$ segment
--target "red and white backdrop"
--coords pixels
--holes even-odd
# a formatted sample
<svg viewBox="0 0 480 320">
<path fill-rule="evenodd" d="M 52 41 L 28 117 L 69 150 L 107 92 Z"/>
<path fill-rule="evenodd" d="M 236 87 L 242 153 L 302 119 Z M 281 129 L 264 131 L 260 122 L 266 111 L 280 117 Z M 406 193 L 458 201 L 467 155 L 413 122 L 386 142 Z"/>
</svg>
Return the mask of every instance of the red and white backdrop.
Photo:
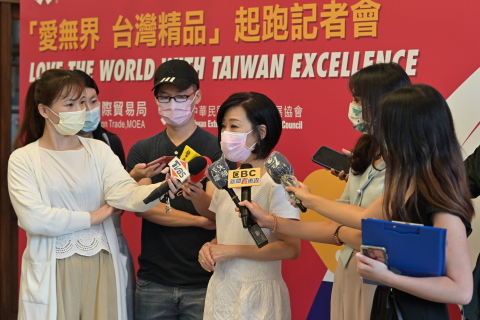
<svg viewBox="0 0 480 320">
<path fill-rule="evenodd" d="M 275 102 L 282 117 L 284 129 L 281 140 L 276 149 L 286 155 L 296 170 L 296 176 L 311 186 L 314 191 L 334 198 L 340 195 L 343 185 L 310 160 L 319 146 L 326 145 L 335 149 L 352 148 L 359 135 L 352 127 L 347 117 L 348 104 L 352 99 L 348 89 L 348 79 L 355 71 L 373 63 L 394 61 L 402 65 L 415 83 L 426 83 L 434 86 L 449 100 L 454 114 L 459 137 L 467 155 L 480 143 L 480 133 L 475 130 L 480 119 L 479 99 L 475 92 L 480 82 L 479 51 L 480 28 L 476 14 L 480 6 L 477 1 L 469 0 L 456 3 L 444 1 L 326 0 L 300 2 L 288 0 L 266 1 L 162 1 L 26 0 L 21 2 L 21 96 L 25 95 L 28 85 L 45 70 L 51 68 L 82 69 L 93 77 L 99 86 L 103 126 L 120 136 L 127 153 L 134 142 L 164 130 L 151 90 L 155 68 L 164 61 L 173 58 L 185 59 L 197 69 L 201 80 L 202 100 L 195 110 L 195 118 L 199 126 L 216 134 L 215 120 L 218 107 L 232 92 L 253 91 L 264 93 Z M 290 289 L 293 319 L 329 319 L 329 296 L 339 247 L 315 244 L 303 241 L 300 259 L 284 262 L 284 276 Z M 140 239 L 140 220 L 127 212 L 124 216 L 124 231 L 135 258 L 139 255 Z M 479 249 L 476 229 L 471 238 L 472 257 L 476 258 Z M 324 218 L 308 210 L 301 218 L 307 220 L 319 220 Z M 20 238 L 20 252 L 25 247 L 24 234 Z M 453 307 L 454 319 L 460 319 Z"/>
</svg>

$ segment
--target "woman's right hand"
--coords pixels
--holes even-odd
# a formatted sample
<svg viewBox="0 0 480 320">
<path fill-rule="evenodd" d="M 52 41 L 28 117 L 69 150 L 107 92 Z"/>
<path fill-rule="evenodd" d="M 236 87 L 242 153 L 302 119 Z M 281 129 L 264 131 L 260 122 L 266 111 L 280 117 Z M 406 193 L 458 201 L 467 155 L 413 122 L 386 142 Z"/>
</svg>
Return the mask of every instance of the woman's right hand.
<svg viewBox="0 0 480 320">
<path fill-rule="evenodd" d="M 150 178 L 160 173 L 165 166 L 167 164 L 161 164 L 157 163 L 147 167 L 148 166 L 144 163 L 139 163 L 135 165 L 135 166 L 130 172 L 130 176 L 137 182 L 145 178 Z"/>
<path fill-rule="evenodd" d="M 109 217 L 112 215 L 120 214 L 123 210 L 115 208 L 107 204 L 105 204 L 100 208 L 92 212 L 90 212 L 91 220 L 91 226 L 98 225 L 102 223 Z"/>
<path fill-rule="evenodd" d="M 298 183 L 299 187 L 297 188 L 290 186 L 284 188 L 288 192 L 293 192 L 297 198 L 301 201 L 302 201 L 303 206 L 307 208 L 310 208 L 315 204 L 310 201 L 313 195 L 310 190 L 308 186 L 307 186 L 303 183 L 299 181 Z"/>
<path fill-rule="evenodd" d="M 211 255 L 211 251 L 210 250 L 211 246 L 211 242 L 206 242 L 202 247 L 199 252 L 198 259 L 199 262 L 204 269 L 209 272 L 215 271 L 215 263 Z"/>
</svg>

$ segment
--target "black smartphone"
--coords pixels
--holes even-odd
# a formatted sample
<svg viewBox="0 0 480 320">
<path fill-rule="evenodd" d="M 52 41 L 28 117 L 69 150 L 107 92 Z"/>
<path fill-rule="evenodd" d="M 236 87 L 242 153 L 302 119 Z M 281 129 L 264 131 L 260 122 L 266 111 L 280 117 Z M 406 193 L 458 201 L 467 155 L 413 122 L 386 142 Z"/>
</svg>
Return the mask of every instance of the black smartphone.
<svg viewBox="0 0 480 320">
<path fill-rule="evenodd" d="M 349 168 L 347 156 L 339 152 L 325 146 L 322 146 L 314 155 L 312 158 L 312 161 L 328 169 L 334 169 L 338 173 L 344 171 L 347 175 L 349 172 Z"/>
<path fill-rule="evenodd" d="M 387 265 L 388 267 L 388 258 L 385 247 L 378 246 L 362 245 L 361 244 L 361 248 L 362 254 L 368 257 L 381 262 Z"/>
</svg>

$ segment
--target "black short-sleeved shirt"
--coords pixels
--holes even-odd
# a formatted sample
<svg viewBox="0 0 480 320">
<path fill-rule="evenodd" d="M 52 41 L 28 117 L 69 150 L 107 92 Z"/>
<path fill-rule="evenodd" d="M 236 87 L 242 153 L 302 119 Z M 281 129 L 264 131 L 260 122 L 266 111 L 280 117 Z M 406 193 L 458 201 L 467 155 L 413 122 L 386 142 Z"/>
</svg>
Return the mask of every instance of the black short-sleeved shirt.
<svg viewBox="0 0 480 320">
<path fill-rule="evenodd" d="M 439 320 L 448 320 L 449 316 L 446 304 L 426 300 L 394 288 L 383 286 L 378 286 L 375 292 L 371 314 L 371 320 L 398 320 L 396 309 L 397 306 L 404 320 L 428 320 L 432 319 Z M 437 213 L 446 211 L 431 204 L 422 196 L 418 195 L 418 211 L 411 215 L 414 217 L 412 222 L 419 223 L 429 226 L 433 226 L 433 216 Z M 467 237 L 471 232 L 471 227 L 470 223 L 462 218 L 466 231 Z M 407 208 L 408 206 L 410 201 L 407 201 Z"/>
<path fill-rule="evenodd" d="M 212 240 L 215 236 L 215 230 L 208 230 L 197 227 L 169 227 L 156 224 L 142 218 L 141 252 L 139 259 L 140 268 L 137 276 L 142 279 L 162 284 L 190 288 L 203 288 L 207 286 L 211 274 L 203 269 L 198 262 L 198 253 L 204 243 Z M 136 142 L 130 150 L 127 161 L 127 167 L 130 171 L 137 163 L 148 163 L 163 156 L 176 156 L 180 157 L 186 145 L 190 147 L 203 156 L 208 156 L 213 162 L 222 156 L 217 137 L 198 127 L 193 134 L 180 145 L 175 146 L 164 131 L 150 138 Z M 194 215 L 199 215 L 191 202 L 180 196 L 170 200 L 171 207 Z M 153 184 L 165 180 L 165 175 L 160 174 L 152 178 Z"/>
<path fill-rule="evenodd" d="M 471 195 L 472 198 L 477 198 L 480 194 L 480 146 L 475 149 L 474 153 L 469 156 L 464 162 L 467 174 L 467 180 Z"/>
</svg>

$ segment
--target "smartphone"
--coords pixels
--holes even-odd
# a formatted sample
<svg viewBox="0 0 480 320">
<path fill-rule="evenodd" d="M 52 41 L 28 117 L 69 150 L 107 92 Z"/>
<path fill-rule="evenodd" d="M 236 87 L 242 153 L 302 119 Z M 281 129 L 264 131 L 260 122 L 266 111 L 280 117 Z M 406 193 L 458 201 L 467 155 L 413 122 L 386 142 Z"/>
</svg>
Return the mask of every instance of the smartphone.
<svg viewBox="0 0 480 320">
<path fill-rule="evenodd" d="M 158 163 L 163 164 L 163 163 L 167 164 L 168 163 L 176 157 L 173 156 L 164 156 L 162 157 L 157 159 L 147 164 L 146 167 L 148 167 Z"/>
<path fill-rule="evenodd" d="M 334 169 L 338 173 L 344 171 L 347 175 L 349 172 L 349 168 L 347 156 L 339 152 L 325 146 L 322 146 L 314 155 L 312 158 L 312 161 L 328 169 Z"/>
<path fill-rule="evenodd" d="M 387 265 L 388 267 L 388 258 L 387 254 L 386 249 L 385 247 L 377 246 L 365 245 L 361 245 L 360 249 L 361 247 L 362 254 L 366 256 L 381 262 Z"/>
</svg>

